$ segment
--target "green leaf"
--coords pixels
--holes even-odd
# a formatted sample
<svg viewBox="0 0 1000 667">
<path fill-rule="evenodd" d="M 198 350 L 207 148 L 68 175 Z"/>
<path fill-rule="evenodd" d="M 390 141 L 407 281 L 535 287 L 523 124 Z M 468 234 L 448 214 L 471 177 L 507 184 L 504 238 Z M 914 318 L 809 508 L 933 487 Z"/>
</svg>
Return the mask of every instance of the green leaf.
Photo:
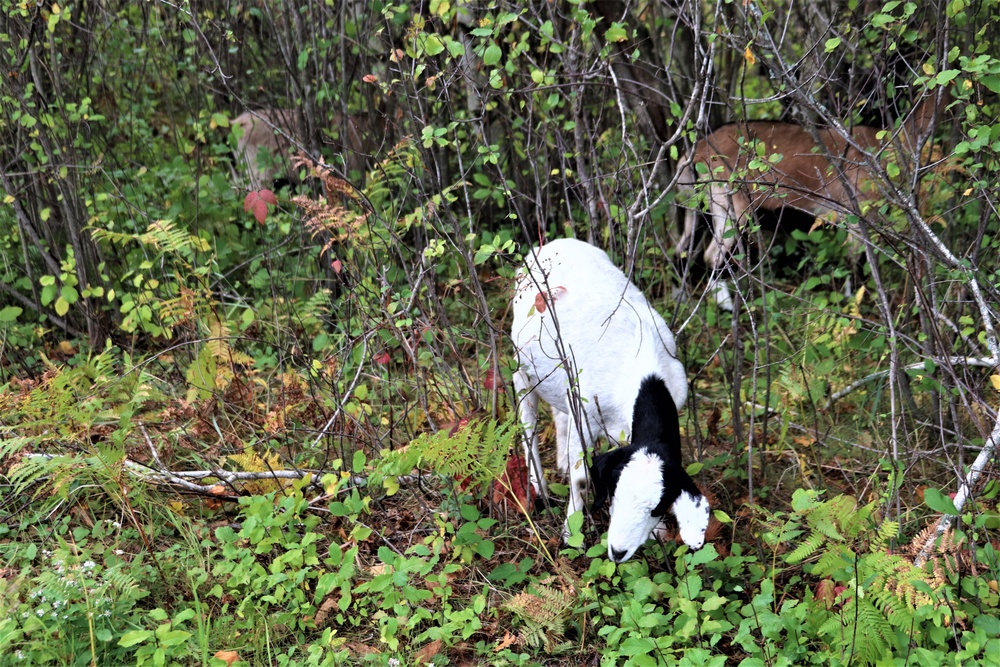
<svg viewBox="0 0 1000 667">
<path fill-rule="evenodd" d="M 702 462 L 693 462 L 686 467 L 686 471 L 689 476 L 695 476 L 703 469 L 704 465 Z"/>
<path fill-rule="evenodd" d="M 566 541 L 568 546 L 576 548 L 583 546 L 583 536 L 581 532 L 583 521 L 583 511 L 576 511 L 568 517 L 567 523 L 570 532 L 570 536 Z"/>
<path fill-rule="evenodd" d="M 474 521 L 479 518 L 480 514 L 477 508 L 474 505 L 464 504 L 460 506 L 460 515 L 467 521 Z"/>
<path fill-rule="evenodd" d="M 631 594 L 637 602 L 641 603 L 644 602 L 651 597 L 654 589 L 654 583 L 647 577 L 641 577 L 633 583 L 631 590 Z"/>
<path fill-rule="evenodd" d="M 725 524 L 731 524 L 732 520 L 730 516 L 725 512 L 721 510 L 714 510 L 713 513 L 715 517 L 720 523 Z"/>
<path fill-rule="evenodd" d="M 961 514 L 956 508 L 952 499 L 939 490 L 932 488 L 926 488 L 924 494 L 924 500 L 926 505 L 937 512 L 953 516 L 957 516 Z"/>
<path fill-rule="evenodd" d="M 454 58 L 462 58 L 465 54 L 465 49 L 460 41 L 452 39 L 448 39 L 446 43 L 449 53 Z"/>
<path fill-rule="evenodd" d="M 692 554 L 690 562 L 692 566 L 700 565 L 715 560 L 718 556 L 717 551 L 712 543 L 708 543 L 701 549 Z"/>
<path fill-rule="evenodd" d="M 436 35 L 431 34 L 427 36 L 427 38 L 424 44 L 424 50 L 427 55 L 434 56 L 443 52 L 445 48 L 440 38 Z"/>
<path fill-rule="evenodd" d="M 476 550 L 479 555 L 485 559 L 491 559 L 495 552 L 495 544 L 491 541 L 483 540 L 476 545 Z"/>
<path fill-rule="evenodd" d="M 165 647 L 174 646 L 184 642 L 191 636 L 191 632 L 180 630 L 172 630 L 164 633 L 158 636 L 161 646 Z"/>
<path fill-rule="evenodd" d="M 616 24 L 610 27 L 605 33 L 605 40 L 609 42 L 619 42 L 627 40 L 628 37 L 627 32 L 623 26 Z"/>
<path fill-rule="evenodd" d="M 956 69 L 949 69 L 941 72 L 937 74 L 936 81 L 938 85 L 944 85 L 955 79 L 960 73 L 960 71 Z"/>
<path fill-rule="evenodd" d="M 1000 94 L 1000 75 L 982 75 L 980 78 L 980 82 L 993 93 Z"/>
<path fill-rule="evenodd" d="M 130 647 L 150 639 L 153 635 L 153 631 L 143 630 L 135 630 L 127 633 L 119 640 L 118 645 L 124 647 Z"/>
<path fill-rule="evenodd" d="M 23 310 L 22 308 L 15 306 L 9 306 L 0 310 L 0 322 L 14 322 L 22 314 Z"/>
<path fill-rule="evenodd" d="M 490 66 L 497 64 L 501 58 L 502 52 L 498 44 L 492 43 L 486 49 L 483 55 L 483 61 L 485 65 Z"/>
<path fill-rule="evenodd" d="M 352 464 L 352 469 L 355 473 L 359 473 L 363 472 L 367 461 L 366 455 L 363 450 L 359 449 L 354 452 Z"/>
<path fill-rule="evenodd" d="M 55 309 L 56 313 L 60 316 L 66 315 L 69 309 L 69 303 L 64 297 L 60 296 L 57 300 L 55 304 Z"/>
<path fill-rule="evenodd" d="M 838 37 L 833 38 L 829 39 L 825 42 L 825 52 L 829 53 L 837 49 L 840 45 L 842 40 Z"/>
</svg>

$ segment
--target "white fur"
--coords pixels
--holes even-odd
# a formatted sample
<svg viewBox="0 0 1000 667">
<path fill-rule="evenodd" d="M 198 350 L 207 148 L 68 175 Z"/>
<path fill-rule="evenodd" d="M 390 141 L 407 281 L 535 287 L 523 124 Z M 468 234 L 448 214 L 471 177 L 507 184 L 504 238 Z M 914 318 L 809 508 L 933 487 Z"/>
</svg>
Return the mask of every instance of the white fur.
<svg viewBox="0 0 1000 667">
<path fill-rule="evenodd" d="M 663 378 L 678 409 L 686 401 L 687 383 L 684 368 L 677 358 L 674 337 L 664 321 L 640 292 L 600 249 L 572 238 L 553 241 L 529 254 L 525 269 L 519 273 L 513 304 L 512 336 L 519 364 L 513 380 L 520 397 L 519 411 L 525 431 L 524 447 L 533 487 L 542 495 L 547 495 L 535 430 L 539 397 L 552 407 L 557 428 L 560 466 L 570 477 L 570 495 L 567 516 L 583 508 L 588 474 L 583 454 L 601 435 L 613 440 L 630 439 L 633 407 L 642 379 L 653 372 Z"/>
<path fill-rule="evenodd" d="M 643 448 L 635 453 L 623 468 L 611 504 L 608 537 L 608 557 L 614 562 L 623 562 L 629 559 L 639 547 L 643 545 L 662 519 L 650 513 L 659 503 L 664 490 L 662 480 L 663 458 Z"/>
<path fill-rule="evenodd" d="M 671 507 L 671 512 L 677 520 L 680 536 L 683 542 L 693 550 L 699 549 L 704 545 L 706 532 L 710 516 L 710 504 L 704 496 L 694 496 L 686 491 L 682 491 Z"/>
</svg>

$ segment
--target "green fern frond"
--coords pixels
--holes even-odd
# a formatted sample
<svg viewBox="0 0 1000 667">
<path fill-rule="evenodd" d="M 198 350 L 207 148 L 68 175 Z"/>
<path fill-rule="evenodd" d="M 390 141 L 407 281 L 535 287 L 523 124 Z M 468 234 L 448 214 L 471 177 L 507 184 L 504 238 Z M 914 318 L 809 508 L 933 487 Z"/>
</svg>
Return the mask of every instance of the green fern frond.
<svg viewBox="0 0 1000 667">
<path fill-rule="evenodd" d="M 796 564 L 810 557 L 817 552 L 826 540 L 825 535 L 817 531 L 813 531 L 809 536 L 798 545 L 791 553 L 786 556 L 786 562 L 792 564 Z"/>
<path fill-rule="evenodd" d="M 856 553 L 846 545 L 831 545 L 827 544 L 825 550 L 816 563 L 811 571 L 813 575 L 820 578 L 830 576 L 847 566 L 855 562 L 856 557 Z"/>
<path fill-rule="evenodd" d="M 202 251 L 207 250 L 206 242 L 195 235 L 191 235 L 182 229 L 177 228 L 173 220 L 159 220 L 150 224 L 145 233 L 133 234 L 112 231 L 100 228 L 91 228 L 91 234 L 95 240 L 106 242 L 110 244 L 123 247 L 132 242 L 151 247 L 167 253 L 176 253 L 192 249 Z"/>
<path fill-rule="evenodd" d="M 15 494 L 23 493 L 28 489 L 45 478 L 55 477 L 65 467 L 76 464 L 76 458 L 69 456 L 56 456 L 30 455 L 23 458 L 8 470 L 7 476 L 11 483 Z"/>
<path fill-rule="evenodd" d="M 437 474 L 465 481 L 467 488 L 472 489 L 490 482 L 502 473 L 505 468 L 507 456 L 517 432 L 516 421 L 514 417 L 504 422 L 488 419 L 473 421 L 454 431 L 441 430 L 433 434 L 422 434 L 402 450 L 385 453 L 379 467 L 385 475 L 403 474 L 416 467 L 432 470 Z"/>
<path fill-rule="evenodd" d="M 836 519 L 824 513 L 817 512 L 810 515 L 809 522 L 813 529 L 831 540 L 838 541 L 844 541 L 843 535 L 839 532 Z"/>
<path fill-rule="evenodd" d="M 882 522 L 877 531 L 875 536 L 872 541 L 872 549 L 877 550 L 884 549 L 890 542 L 898 537 L 900 528 L 899 522 L 886 520 Z"/>
</svg>

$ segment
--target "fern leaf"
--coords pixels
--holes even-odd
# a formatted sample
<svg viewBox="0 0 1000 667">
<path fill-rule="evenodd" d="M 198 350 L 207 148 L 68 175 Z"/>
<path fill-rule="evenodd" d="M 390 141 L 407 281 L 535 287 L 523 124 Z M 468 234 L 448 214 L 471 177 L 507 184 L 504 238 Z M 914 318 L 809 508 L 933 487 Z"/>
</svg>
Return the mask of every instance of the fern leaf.
<svg viewBox="0 0 1000 667">
<path fill-rule="evenodd" d="M 803 541 L 790 553 L 786 557 L 786 562 L 793 564 L 798 563 L 808 558 L 818 551 L 825 541 L 825 537 L 823 533 L 814 530 L 807 538 Z"/>
</svg>

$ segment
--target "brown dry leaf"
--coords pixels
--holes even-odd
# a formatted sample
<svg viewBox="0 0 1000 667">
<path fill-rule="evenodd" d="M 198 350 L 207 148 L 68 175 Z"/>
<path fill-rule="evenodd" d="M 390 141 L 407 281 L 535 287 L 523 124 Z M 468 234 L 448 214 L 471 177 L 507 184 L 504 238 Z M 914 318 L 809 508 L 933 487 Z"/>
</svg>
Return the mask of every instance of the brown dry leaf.
<svg viewBox="0 0 1000 667">
<path fill-rule="evenodd" d="M 348 649 L 356 656 L 360 657 L 371 654 L 377 654 L 381 652 L 376 648 L 366 644 L 358 642 L 352 642 L 347 644 Z"/>
<path fill-rule="evenodd" d="M 238 653 L 234 651 L 218 651 L 212 656 L 216 659 L 222 660 L 231 666 L 235 662 L 240 660 Z"/>
<path fill-rule="evenodd" d="M 334 610 L 339 611 L 339 607 L 337 599 L 330 595 L 322 604 L 318 610 L 315 619 L 316 626 L 320 628 L 324 627 L 329 616 Z"/>
<path fill-rule="evenodd" d="M 373 577 L 378 576 L 387 572 L 389 567 L 385 564 L 377 564 L 369 568 L 369 572 Z"/>
<path fill-rule="evenodd" d="M 216 484 L 209 489 L 208 493 L 215 496 L 220 496 L 227 495 L 227 490 L 225 486 L 220 484 Z"/>
<path fill-rule="evenodd" d="M 499 642 L 495 648 L 495 652 L 499 652 L 513 645 L 516 641 L 516 637 L 512 635 L 509 631 L 505 631 L 505 635 L 503 639 Z"/>
<path fill-rule="evenodd" d="M 433 657 L 439 653 L 442 647 L 442 641 L 439 639 L 431 642 L 415 652 L 413 659 L 416 664 L 423 664 L 431 661 Z"/>
</svg>

